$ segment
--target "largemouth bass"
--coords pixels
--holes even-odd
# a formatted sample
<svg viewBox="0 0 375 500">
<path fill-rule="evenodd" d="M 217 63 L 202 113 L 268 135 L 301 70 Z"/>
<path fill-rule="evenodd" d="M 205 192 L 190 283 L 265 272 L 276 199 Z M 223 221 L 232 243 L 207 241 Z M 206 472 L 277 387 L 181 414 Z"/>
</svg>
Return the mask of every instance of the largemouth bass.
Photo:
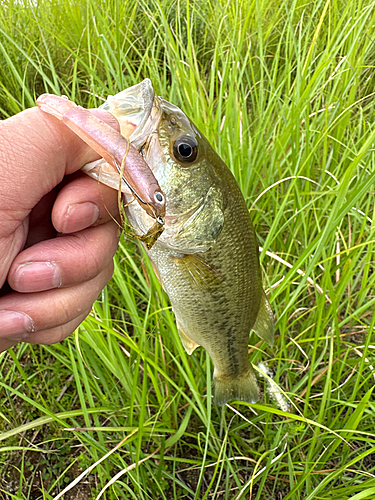
<svg viewBox="0 0 375 500">
<path fill-rule="evenodd" d="M 260 397 L 254 370 L 249 361 L 248 349 L 249 333 L 253 329 L 261 339 L 273 345 L 274 337 L 273 315 L 262 286 L 257 239 L 243 195 L 232 173 L 201 133 L 178 107 L 156 96 L 150 80 L 146 79 L 141 83 L 107 99 L 102 108 L 112 113 L 119 120 L 122 135 L 140 152 L 156 179 L 165 197 L 166 203 L 163 227 L 151 241 L 146 238 L 147 252 L 156 273 L 171 302 L 181 340 L 189 355 L 200 345 L 206 350 L 214 363 L 215 402 L 222 405 L 233 398 L 253 403 Z M 138 235 L 151 235 L 156 220 L 138 203 L 133 203 L 133 195 L 123 184 L 128 219 Z M 84 171 L 117 189 L 120 182 L 119 174 L 103 160 L 86 165 Z"/>
</svg>

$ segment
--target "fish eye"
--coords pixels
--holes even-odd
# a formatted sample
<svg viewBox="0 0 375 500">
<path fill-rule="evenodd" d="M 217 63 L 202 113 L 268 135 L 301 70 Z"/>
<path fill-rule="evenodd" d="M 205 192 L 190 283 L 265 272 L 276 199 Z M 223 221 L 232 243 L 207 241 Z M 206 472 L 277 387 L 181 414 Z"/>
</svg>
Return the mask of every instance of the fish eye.
<svg viewBox="0 0 375 500">
<path fill-rule="evenodd" d="M 161 192 L 157 191 L 154 196 L 155 200 L 156 201 L 161 204 L 162 203 L 164 203 L 164 197 Z"/>
<path fill-rule="evenodd" d="M 173 154 L 176 160 L 181 163 L 193 163 L 197 157 L 198 151 L 198 146 L 196 141 L 193 137 L 185 136 L 176 140 L 173 145 Z"/>
</svg>

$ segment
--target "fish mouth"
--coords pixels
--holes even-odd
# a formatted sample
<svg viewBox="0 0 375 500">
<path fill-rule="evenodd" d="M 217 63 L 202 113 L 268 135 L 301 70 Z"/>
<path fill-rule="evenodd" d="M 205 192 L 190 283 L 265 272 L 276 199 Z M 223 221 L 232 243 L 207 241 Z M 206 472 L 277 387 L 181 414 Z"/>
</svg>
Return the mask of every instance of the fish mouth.
<svg viewBox="0 0 375 500">
<path fill-rule="evenodd" d="M 109 96 L 105 102 L 100 108 L 110 112 L 119 121 L 121 134 L 127 138 L 135 148 L 139 150 L 144 144 L 149 136 L 155 129 L 159 121 L 161 115 L 159 103 L 159 99 L 155 96 L 155 92 L 150 79 L 147 78 L 140 83 L 128 88 L 113 96 Z"/>
</svg>

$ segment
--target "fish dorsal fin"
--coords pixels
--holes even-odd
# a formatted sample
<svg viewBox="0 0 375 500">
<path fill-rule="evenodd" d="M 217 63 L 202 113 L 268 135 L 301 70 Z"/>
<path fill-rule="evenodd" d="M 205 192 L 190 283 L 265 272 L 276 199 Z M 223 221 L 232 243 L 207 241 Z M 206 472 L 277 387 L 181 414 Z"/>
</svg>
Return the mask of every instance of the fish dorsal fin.
<svg viewBox="0 0 375 500">
<path fill-rule="evenodd" d="M 186 351 L 190 356 L 196 348 L 200 346 L 199 345 L 189 337 L 178 323 L 177 322 L 177 326 L 180 338 L 183 345 Z"/>
<path fill-rule="evenodd" d="M 205 261 L 203 257 L 196 253 L 194 254 L 186 254 L 182 256 L 177 256 L 173 257 L 174 261 L 178 264 L 181 270 L 183 270 L 187 280 L 192 288 L 206 289 L 213 284 L 219 284 L 223 281 L 219 271 L 209 263 Z"/>
<path fill-rule="evenodd" d="M 274 318 L 272 310 L 269 303 L 263 290 L 262 291 L 261 303 L 258 314 L 255 323 L 253 327 L 254 332 L 263 340 L 267 342 L 268 344 L 273 345 L 274 341 Z"/>
</svg>

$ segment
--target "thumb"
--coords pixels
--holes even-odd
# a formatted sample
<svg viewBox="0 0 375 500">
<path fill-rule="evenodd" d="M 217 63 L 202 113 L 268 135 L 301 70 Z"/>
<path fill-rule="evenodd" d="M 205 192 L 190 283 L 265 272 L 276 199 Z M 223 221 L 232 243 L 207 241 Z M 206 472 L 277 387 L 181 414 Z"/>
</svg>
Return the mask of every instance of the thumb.
<svg viewBox="0 0 375 500">
<path fill-rule="evenodd" d="M 61 182 L 64 176 L 78 170 L 86 163 L 98 159 L 99 155 L 95 152 L 61 122 L 50 115 L 46 114 L 36 107 L 24 111 L 0 123 L 0 176 L 2 180 L 0 187 L 0 237 L 15 231 L 42 197 L 48 193 Z M 118 121 L 109 113 L 102 110 L 94 110 L 93 113 L 113 127 L 119 129 Z"/>
</svg>

